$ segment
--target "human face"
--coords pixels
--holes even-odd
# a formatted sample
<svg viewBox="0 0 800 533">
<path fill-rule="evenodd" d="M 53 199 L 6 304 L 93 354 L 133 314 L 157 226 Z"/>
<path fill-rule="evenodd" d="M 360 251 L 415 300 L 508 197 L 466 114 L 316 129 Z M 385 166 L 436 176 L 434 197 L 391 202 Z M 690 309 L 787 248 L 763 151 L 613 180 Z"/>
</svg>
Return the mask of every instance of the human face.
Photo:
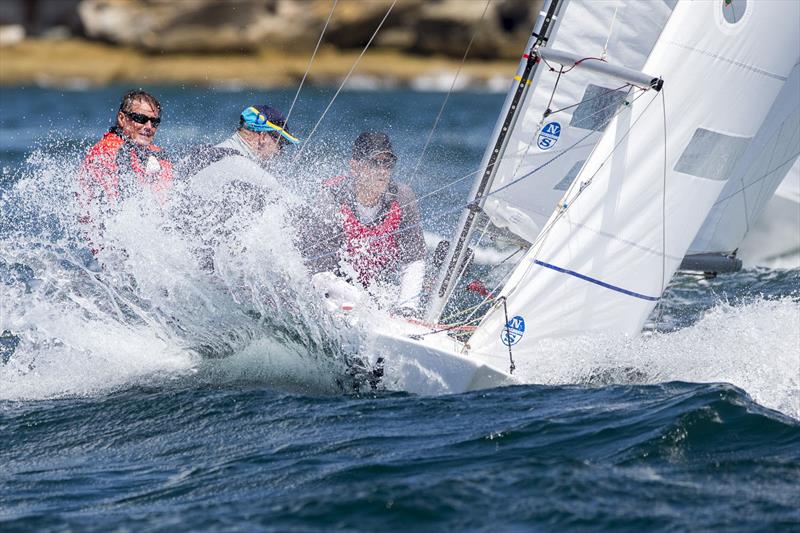
<svg viewBox="0 0 800 533">
<path fill-rule="evenodd" d="M 281 148 L 280 142 L 272 135 L 268 133 L 257 133 L 257 140 L 254 149 L 256 153 L 263 161 L 267 161 L 280 152 Z"/>
<path fill-rule="evenodd" d="M 125 136 L 129 138 L 135 143 L 144 146 L 152 144 L 157 128 L 150 120 L 143 124 L 137 123 L 124 112 L 119 112 L 117 119 L 118 124 Z M 134 100 L 127 112 L 148 116 L 154 119 L 160 116 L 157 109 L 149 103 L 143 100 Z"/>
<path fill-rule="evenodd" d="M 375 160 L 365 160 L 361 161 L 355 160 L 350 160 L 351 172 L 354 180 L 356 200 L 363 205 L 368 206 L 372 206 L 377 204 L 387 189 L 393 172 L 394 161 L 390 159 L 377 159 Z"/>
</svg>

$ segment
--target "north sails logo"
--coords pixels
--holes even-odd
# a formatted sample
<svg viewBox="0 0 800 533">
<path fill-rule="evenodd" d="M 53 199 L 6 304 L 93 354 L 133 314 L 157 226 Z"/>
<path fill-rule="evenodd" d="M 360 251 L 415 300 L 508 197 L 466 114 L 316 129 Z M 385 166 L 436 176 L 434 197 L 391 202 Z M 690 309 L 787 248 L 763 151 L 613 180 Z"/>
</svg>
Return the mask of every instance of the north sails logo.
<svg viewBox="0 0 800 533">
<path fill-rule="evenodd" d="M 561 125 L 557 122 L 551 122 L 544 125 L 537 136 L 537 146 L 542 150 L 547 150 L 553 147 L 557 142 L 560 136 L 561 130 Z"/>
<path fill-rule="evenodd" d="M 524 334 L 525 330 L 525 322 L 523 317 L 519 316 L 516 316 L 509 320 L 505 327 L 501 330 L 500 337 L 504 345 L 511 346 L 519 342 Z"/>
</svg>

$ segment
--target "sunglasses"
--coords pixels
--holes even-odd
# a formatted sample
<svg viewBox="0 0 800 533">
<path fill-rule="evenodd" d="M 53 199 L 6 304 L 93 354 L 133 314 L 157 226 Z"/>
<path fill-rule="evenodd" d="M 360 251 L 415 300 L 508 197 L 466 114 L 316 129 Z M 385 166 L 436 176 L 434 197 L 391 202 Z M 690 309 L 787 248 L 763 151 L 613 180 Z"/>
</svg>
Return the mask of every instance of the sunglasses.
<svg viewBox="0 0 800 533">
<path fill-rule="evenodd" d="M 395 166 L 396 160 L 392 158 L 382 158 L 378 159 L 369 159 L 366 161 L 368 165 L 374 168 L 378 168 L 392 170 Z"/>
<path fill-rule="evenodd" d="M 129 118 L 135 122 L 142 125 L 146 124 L 149 120 L 153 127 L 158 127 L 161 122 L 161 117 L 150 117 L 150 116 L 138 113 L 124 111 L 123 113 Z"/>
</svg>

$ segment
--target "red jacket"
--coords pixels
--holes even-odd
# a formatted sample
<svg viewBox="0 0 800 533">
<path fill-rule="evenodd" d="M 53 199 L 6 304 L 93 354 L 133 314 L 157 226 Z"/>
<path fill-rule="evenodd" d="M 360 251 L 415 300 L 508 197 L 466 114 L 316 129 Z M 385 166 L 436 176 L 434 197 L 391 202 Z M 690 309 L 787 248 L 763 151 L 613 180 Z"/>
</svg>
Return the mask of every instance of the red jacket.
<svg viewBox="0 0 800 533">
<path fill-rule="evenodd" d="M 356 201 L 352 179 L 346 176 L 335 176 L 323 182 L 326 193 L 321 211 L 308 216 L 313 233 L 308 235 L 308 242 L 304 252 L 312 258 L 310 268 L 315 271 L 337 271 L 339 260 L 343 259 L 355 269 L 359 281 L 366 287 L 377 279 L 392 279 L 402 266 L 425 257 L 425 247 L 416 199 L 408 186 L 391 182 L 381 200 L 377 215 L 372 223 L 361 222 L 356 215 Z M 325 208 L 331 202 L 331 209 Z"/>
<path fill-rule="evenodd" d="M 116 128 L 112 128 L 88 152 L 79 171 L 80 201 L 82 205 L 82 211 L 78 221 L 88 226 L 86 238 L 93 254 L 103 247 L 101 242 L 96 241 L 102 237 L 102 222 L 93 218 L 92 214 L 103 211 L 115 203 L 125 192 L 120 184 L 125 182 L 127 188 L 133 184 L 137 187 L 149 188 L 161 205 L 166 199 L 166 193 L 172 184 L 173 174 L 171 162 L 165 158 L 160 147 L 153 145 L 143 147 L 125 139 Z M 149 158 L 154 158 L 158 165 L 150 161 L 150 173 L 147 168 Z"/>
<path fill-rule="evenodd" d="M 394 235 L 400 227 L 402 219 L 402 212 L 397 201 L 393 200 L 385 211 L 383 219 L 373 225 L 362 223 L 347 204 L 342 204 L 340 208 L 344 232 L 346 257 L 358 273 L 358 279 L 366 287 L 385 270 L 387 266 L 397 261 L 399 254 L 398 246 Z"/>
<path fill-rule="evenodd" d="M 107 202 L 114 203 L 121 195 L 120 181 L 126 179 L 131 180 L 139 186 L 150 189 L 161 204 L 165 200 L 166 192 L 170 187 L 173 177 L 172 163 L 164 157 L 161 147 L 153 145 L 144 147 L 127 140 L 119 134 L 117 128 L 112 128 L 101 140 L 90 149 L 85 158 L 79 175 L 81 189 L 88 204 L 98 197 L 104 197 Z M 147 171 L 148 161 L 151 157 L 157 161 L 160 168 L 150 172 Z"/>
</svg>

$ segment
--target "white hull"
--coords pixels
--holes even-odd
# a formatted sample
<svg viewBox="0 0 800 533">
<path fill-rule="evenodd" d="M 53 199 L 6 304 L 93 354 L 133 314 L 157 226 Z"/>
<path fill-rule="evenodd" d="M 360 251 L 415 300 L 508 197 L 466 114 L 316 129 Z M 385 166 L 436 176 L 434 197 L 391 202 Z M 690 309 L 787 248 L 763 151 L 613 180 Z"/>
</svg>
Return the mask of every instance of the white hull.
<svg viewBox="0 0 800 533">
<path fill-rule="evenodd" d="M 384 361 L 384 374 L 382 385 L 388 390 L 400 390 L 416 394 L 433 395 L 473 391 L 518 383 L 514 377 L 471 356 L 464 349 L 464 345 L 442 333 L 426 336 L 415 340 L 411 335 L 429 333 L 431 329 L 399 319 L 391 319 L 382 332 L 375 332 L 366 339 L 360 353 L 369 355 L 370 360 L 374 362 L 381 356 Z"/>
</svg>

